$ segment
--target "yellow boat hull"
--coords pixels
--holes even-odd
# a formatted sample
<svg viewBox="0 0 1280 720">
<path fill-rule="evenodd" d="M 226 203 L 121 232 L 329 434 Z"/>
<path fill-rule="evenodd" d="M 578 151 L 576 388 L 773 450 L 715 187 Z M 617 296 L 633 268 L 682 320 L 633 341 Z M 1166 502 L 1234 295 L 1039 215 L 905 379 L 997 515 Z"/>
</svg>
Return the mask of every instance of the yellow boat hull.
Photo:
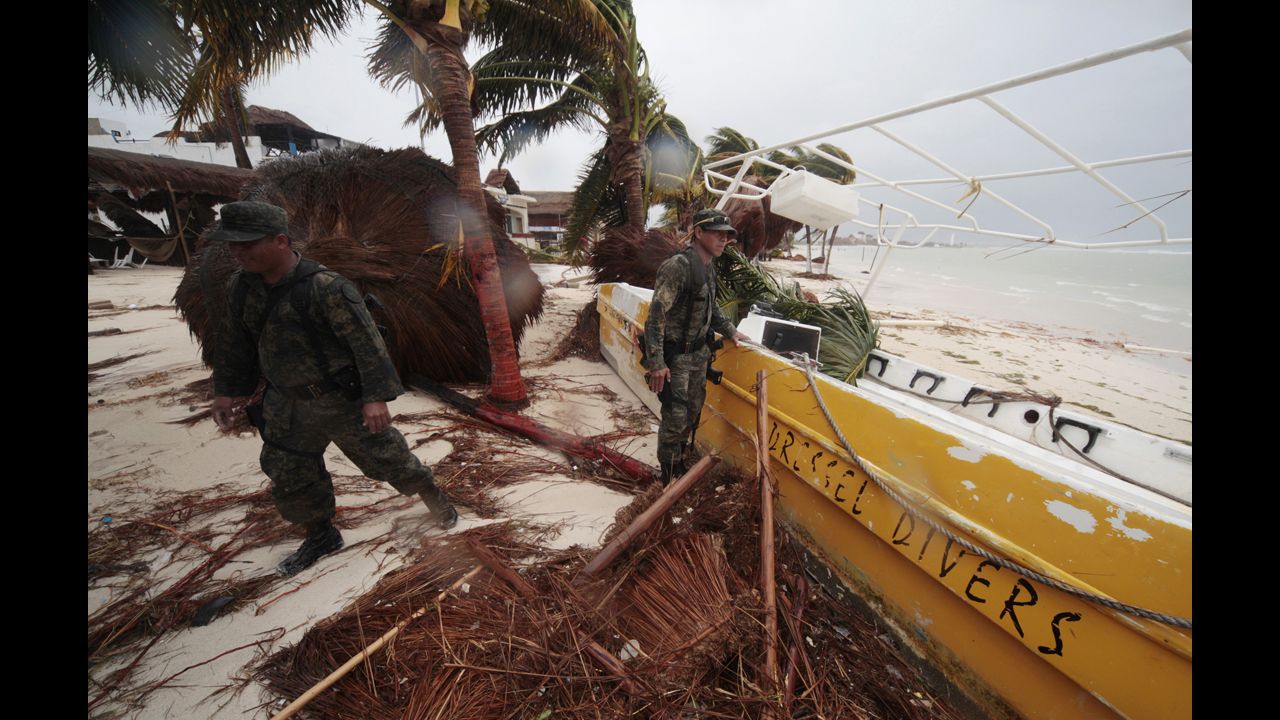
<svg viewBox="0 0 1280 720">
<path fill-rule="evenodd" d="M 840 447 L 803 370 L 772 352 L 728 345 L 715 362 L 724 375 L 721 385 L 710 385 L 696 440 L 745 470 L 755 469 L 756 374 L 763 369 L 768 377 L 770 465 L 779 486 L 778 511 L 785 522 L 841 581 L 898 633 L 900 641 L 987 715 L 1044 718 L 1189 718 L 1191 714 L 1191 632 L 1109 609 L 983 560 L 920 521 L 877 487 Z M 1191 509 L 907 397 L 856 388 L 817 374 L 817 388 L 856 453 L 893 490 L 953 534 L 1023 566 L 1096 594 L 1177 617 L 1191 617 Z M 651 408 L 657 401 L 644 387 L 636 340 L 647 316 L 647 291 L 615 283 L 600 286 L 601 348 L 615 369 Z"/>
</svg>

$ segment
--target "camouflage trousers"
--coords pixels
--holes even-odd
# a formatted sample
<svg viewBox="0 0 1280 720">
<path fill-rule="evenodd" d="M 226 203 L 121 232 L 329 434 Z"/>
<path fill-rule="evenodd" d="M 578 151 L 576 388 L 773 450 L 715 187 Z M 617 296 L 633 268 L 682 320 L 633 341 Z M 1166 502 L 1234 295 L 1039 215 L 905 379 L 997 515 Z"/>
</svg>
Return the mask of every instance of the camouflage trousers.
<svg viewBox="0 0 1280 720">
<path fill-rule="evenodd" d="M 390 483 L 401 494 L 414 495 L 434 485 L 432 471 L 410 451 L 402 434 L 392 426 L 375 434 L 364 428 L 361 401 L 349 401 L 336 391 L 311 400 L 292 400 L 268 389 L 264 401 L 265 428 L 262 434 L 264 443 L 260 456 L 260 467 L 270 479 L 273 498 L 282 517 L 289 522 L 303 524 L 332 517 L 336 508 L 333 486 L 322 455 L 332 441 L 369 478 Z"/>
<path fill-rule="evenodd" d="M 706 370 L 711 351 L 708 347 L 703 348 L 694 352 L 675 356 L 668 365 L 671 372 L 669 392 L 664 392 L 658 438 L 657 454 L 660 467 L 669 468 L 679 464 L 683 459 L 684 450 L 694 426 L 700 417 L 706 394 Z"/>
</svg>

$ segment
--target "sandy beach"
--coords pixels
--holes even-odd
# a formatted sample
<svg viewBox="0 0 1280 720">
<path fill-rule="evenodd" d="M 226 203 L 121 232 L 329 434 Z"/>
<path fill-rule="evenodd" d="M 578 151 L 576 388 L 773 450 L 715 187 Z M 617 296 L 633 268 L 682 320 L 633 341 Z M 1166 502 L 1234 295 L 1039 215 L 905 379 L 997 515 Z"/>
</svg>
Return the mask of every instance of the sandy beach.
<svg viewBox="0 0 1280 720">
<path fill-rule="evenodd" d="M 91 535 L 123 531 L 162 502 L 195 495 L 224 496 L 262 492 L 268 485 L 256 462 L 261 442 L 251 432 L 223 435 L 209 419 L 188 425 L 175 422 L 202 409 L 208 402 L 188 386 L 209 377 L 196 344 L 171 302 L 181 268 L 102 270 L 88 277 L 88 528 Z M 343 531 L 347 547 L 293 578 L 276 579 L 250 602 L 236 605 L 205 627 L 180 627 L 164 634 L 128 675 L 125 694 L 105 697 L 89 715 L 137 718 L 239 718 L 268 716 L 258 686 L 239 680 L 250 661 L 297 641 L 308 627 L 346 605 L 437 533 L 419 502 L 365 478 L 332 446 L 326 457 L 337 488 L 337 505 L 354 519 Z M 882 349 L 995 387 L 1057 394 L 1076 409 L 1186 443 L 1191 441 L 1191 359 L 1135 352 L 1114 341 L 1024 323 L 1010 324 L 916 307 L 881 307 L 871 304 L 878 319 L 940 320 L 946 328 L 887 327 L 880 332 Z M 440 468 L 461 473 L 469 461 L 543 468 L 491 492 L 502 508 L 486 518 L 463 506 L 458 531 L 510 517 L 542 532 L 549 547 L 593 546 L 631 495 L 589 481 L 590 472 L 560 454 L 520 440 L 461 426 L 440 400 L 412 390 L 390 405 L 395 422 L 422 461 L 437 466 L 437 479 L 447 489 L 450 479 Z M 533 400 L 525 414 L 551 427 L 582 435 L 621 433 L 614 447 L 654 466 L 656 420 L 605 363 L 573 358 L 551 361 L 552 352 L 574 323 L 575 314 L 594 294 L 593 285 L 549 285 L 542 318 L 526 330 L 521 345 L 522 368 Z M 208 516 L 193 526 L 159 528 L 185 541 L 138 558 L 147 569 L 105 568 L 96 575 L 90 557 L 89 615 L 142 585 L 156 595 L 206 562 L 207 550 L 231 543 L 236 525 L 227 513 Z M 217 570 L 213 579 L 229 581 L 264 576 L 297 545 L 298 536 L 285 535 L 277 543 L 247 551 Z M 135 652 L 118 654 L 90 668 L 89 699 L 94 702 L 109 675 L 131 665 Z M 773 261 L 768 270 L 790 277 L 804 270 L 804 262 Z M 834 281 L 803 280 L 819 297 Z M 479 436 L 485 444 L 482 454 L 468 450 Z M 138 690 L 165 681 L 140 699 Z M 461 389 L 474 397 L 479 387 Z"/>
</svg>

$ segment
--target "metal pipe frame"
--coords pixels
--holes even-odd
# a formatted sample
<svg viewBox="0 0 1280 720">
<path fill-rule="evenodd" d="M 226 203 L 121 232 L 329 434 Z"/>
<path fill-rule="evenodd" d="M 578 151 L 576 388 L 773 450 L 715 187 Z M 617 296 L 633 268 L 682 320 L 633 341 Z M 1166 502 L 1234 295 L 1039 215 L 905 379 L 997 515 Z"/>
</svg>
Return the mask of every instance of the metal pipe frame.
<svg viewBox="0 0 1280 720">
<path fill-rule="evenodd" d="M 874 225 L 854 219 L 850 222 L 866 227 L 899 228 L 889 246 L 898 247 L 905 227 L 946 229 L 1030 242 L 1054 243 L 1073 248 L 1112 248 L 1191 243 L 1191 238 L 1169 238 L 1166 223 L 1118 187 L 1097 173 L 1097 169 L 1191 156 L 1191 150 L 1186 150 L 1087 163 L 993 99 L 990 94 L 1112 62 L 1141 53 L 1175 47 L 1190 63 L 1192 30 L 1188 28 L 1180 32 L 1016 77 L 968 91 L 876 116 L 792 141 L 761 148 L 708 164 L 704 168 L 704 183 L 710 192 L 720 197 L 716 207 L 722 210 L 731 197 L 758 199 L 768 194 L 768 190 L 742 181 L 748 169 L 758 163 L 779 169 L 785 175 L 795 171 L 763 157 L 776 150 L 805 146 L 816 155 L 871 179 L 869 183 L 856 183 L 854 187 L 887 187 L 929 205 L 953 212 L 953 208 L 906 188 L 915 185 L 938 184 L 960 181 L 966 183 L 1040 176 L 1080 171 L 1144 214 L 1139 218 L 1155 224 L 1159 232 L 1159 239 L 1100 243 L 1082 243 L 1058 239 L 1049 224 L 988 188 L 981 188 L 984 193 L 1045 231 L 1043 236 L 983 229 L 975 218 L 965 213 L 971 227 L 937 223 L 921 223 L 906 209 L 884 205 L 904 216 L 898 225 Z M 927 151 L 879 126 L 883 122 L 917 114 L 969 100 L 981 102 L 1067 161 L 1069 166 L 968 177 Z M 870 128 L 948 173 L 954 177 L 892 181 L 808 144 L 861 128 Z M 715 168 L 731 165 L 736 162 L 741 164 L 734 178 L 715 172 Z M 727 191 L 711 188 L 711 178 L 731 182 Z M 759 195 L 747 195 L 736 192 L 744 185 Z M 860 198 L 864 202 L 878 208 L 883 204 Z"/>
</svg>

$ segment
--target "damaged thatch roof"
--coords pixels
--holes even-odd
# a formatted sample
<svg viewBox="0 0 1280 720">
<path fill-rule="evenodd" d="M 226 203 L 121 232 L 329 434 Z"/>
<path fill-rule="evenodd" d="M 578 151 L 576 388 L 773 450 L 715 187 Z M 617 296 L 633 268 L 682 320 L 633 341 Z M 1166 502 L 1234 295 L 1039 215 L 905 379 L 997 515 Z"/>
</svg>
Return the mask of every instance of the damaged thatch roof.
<svg viewBox="0 0 1280 720">
<path fill-rule="evenodd" d="M 510 194 L 520 194 L 521 191 L 510 171 L 504 168 L 496 168 L 488 173 L 484 181 L 484 185 L 501 189 Z"/>
<path fill-rule="evenodd" d="M 452 168 L 414 148 L 391 151 L 359 147 L 321 151 L 273 161 L 258 169 L 242 197 L 281 205 L 289 214 L 290 235 L 299 251 L 350 279 L 362 293 L 374 293 L 383 308 L 370 307 L 376 322 L 387 327 L 387 344 L 401 377 L 419 374 L 441 382 L 483 381 L 491 370 L 486 338 L 464 258 L 457 252 L 458 228 L 456 192 Z M 198 263 L 187 271 L 174 300 L 201 344 L 205 362 L 210 362 L 216 340 L 211 331 L 225 316 L 227 281 L 236 267 L 224 243 L 210 243 L 200 238 Z M 489 223 L 503 280 L 512 332 L 518 348 L 523 327 L 541 314 L 543 288 L 522 252 L 509 240 L 504 230 L 505 212 L 494 200 L 488 199 Z"/>
<path fill-rule="evenodd" d="M 171 185 L 174 191 L 180 193 L 200 193 L 219 197 L 222 203 L 239 198 L 241 188 L 253 175 L 251 170 L 170 158 L 165 158 L 105 148 L 88 147 L 88 180 L 108 186 L 124 187 L 136 198 L 155 190 L 167 190 L 166 184 Z"/>
<path fill-rule="evenodd" d="M 536 204 L 530 207 L 529 211 L 531 215 L 552 214 L 567 216 L 572 205 L 574 192 L 570 191 L 524 191 L 524 195 L 533 197 L 537 200 Z"/>
<path fill-rule="evenodd" d="M 255 105 L 251 105 L 246 108 L 249 124 L 253 126 L 273 124 L 288 125 L 315 132 L 313 128 L 293 114 L 285 111 Z"/>
</svg>

